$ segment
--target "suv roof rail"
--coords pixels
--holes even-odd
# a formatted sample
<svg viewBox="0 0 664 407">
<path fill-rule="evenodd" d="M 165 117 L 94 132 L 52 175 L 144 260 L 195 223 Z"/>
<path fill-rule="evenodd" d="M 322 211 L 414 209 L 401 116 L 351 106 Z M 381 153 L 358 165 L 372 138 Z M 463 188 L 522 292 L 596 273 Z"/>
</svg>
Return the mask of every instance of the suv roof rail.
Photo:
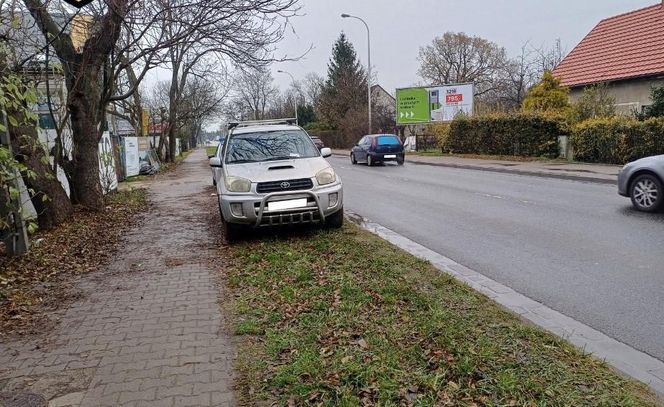
<svg viewBox="0 0 664 407">
<path fill-rule="evenodd" d="M 278 119 L 258 120 L 248 121 L 234 122 L 230 122 L 228 125 L 229 130 L 238 127 L 246 127 L 260 125 L 297 125 L 297 119 L 293 118 L 286 118 L 282 119 Z"/>
</svg>

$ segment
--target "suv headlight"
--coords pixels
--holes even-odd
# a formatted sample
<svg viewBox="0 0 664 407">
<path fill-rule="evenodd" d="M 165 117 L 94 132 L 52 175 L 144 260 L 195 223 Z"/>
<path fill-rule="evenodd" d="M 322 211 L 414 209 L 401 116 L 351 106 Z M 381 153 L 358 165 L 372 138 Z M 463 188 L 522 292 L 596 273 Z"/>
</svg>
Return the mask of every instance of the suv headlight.
<svg viewBox="0 0 664 407">
<path fill-rule="evenodd" d="M 331 167 L 325 168 L 327 169 L 322 170 L 316 174 L 316 179 L 319 185 L 326 185 L 334 183 L 337 179 L 336 175 L 334 171 Z"/>
<path fill-rule="evenodd" d="M 250 192 L 251 188 L 251 181 L 244 178 L 231 176 L 227 176 L 224 181 L 226 188 L 229 192 L 236 192 L 241 193 L 246 192 Z"/>
</svg>

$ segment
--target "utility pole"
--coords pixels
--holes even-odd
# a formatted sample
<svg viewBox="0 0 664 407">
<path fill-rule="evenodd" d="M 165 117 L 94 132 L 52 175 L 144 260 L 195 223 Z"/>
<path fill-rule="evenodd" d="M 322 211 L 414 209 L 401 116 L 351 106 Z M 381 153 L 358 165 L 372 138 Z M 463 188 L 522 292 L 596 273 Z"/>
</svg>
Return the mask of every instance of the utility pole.
<svg viewBox="0 0 664 407">
<path fill-rule="evenodd" d="M 21 214 L 22 204 L 20 198 L 20 192 L 17 199 L 13 199 L 8 191 L 0 191 L 0 202 L 8 211 L 6 219 L 14 228 L 4 240 L 6 249 L 9 255 L 15 256 L 27 253 L 29 246 L 29 242 L 24 221 Z M 0 122 L 4 125 L 5 131 L 0 132 L 0 145 L 4 146 L 8 149 L 10 156 L 13 156 L 6 113 L 4 110 L 0 110 Z M 18 170 L 14 169 L 13 179 L 9 180 L 13 187 L 20 191 L 19 176 Z M 3 185 L 2 188 L 7 188 Z"/>
</svg>

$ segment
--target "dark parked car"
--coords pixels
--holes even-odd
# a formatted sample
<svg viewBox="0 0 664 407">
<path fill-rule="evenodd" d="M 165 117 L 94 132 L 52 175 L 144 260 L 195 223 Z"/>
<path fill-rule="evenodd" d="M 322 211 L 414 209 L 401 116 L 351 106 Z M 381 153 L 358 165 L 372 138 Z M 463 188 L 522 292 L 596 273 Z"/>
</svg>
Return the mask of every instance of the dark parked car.
<svg viewBox="0 0 664 407">
<path fill-rule="evenodd" d="M 350 154 L 352 164 L 365 163 L 370 166 L 390 161 L 396 162 L 400 165 L 403 165 L 405 161 L 405 154 L 403 145 L 398 136 L 388 134 L 366 135 L 354 146 Z"/>
<path fill-rule="evenodd" d="M 314 143 L 320 152 L 321 149 L 325 147 L 325 146 L 323 142 L 319 137 L 315 136 L 310 136 L 311 139 Z"/>
</svg>

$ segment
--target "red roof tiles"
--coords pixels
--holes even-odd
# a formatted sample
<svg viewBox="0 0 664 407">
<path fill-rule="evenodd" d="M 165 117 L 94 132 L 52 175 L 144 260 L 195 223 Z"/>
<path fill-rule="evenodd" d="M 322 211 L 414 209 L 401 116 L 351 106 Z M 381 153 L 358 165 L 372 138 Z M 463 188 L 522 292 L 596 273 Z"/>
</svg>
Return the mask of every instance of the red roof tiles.
<svg viewBox="0 0 664 407">
<path fill-rule="evenodd" d="M 561 79 L 563 85 L 572 87 L 610 81 L 664 74 L 664 3 L 602 20 L 554 70 L 554 75 Z"/>
</svg>

